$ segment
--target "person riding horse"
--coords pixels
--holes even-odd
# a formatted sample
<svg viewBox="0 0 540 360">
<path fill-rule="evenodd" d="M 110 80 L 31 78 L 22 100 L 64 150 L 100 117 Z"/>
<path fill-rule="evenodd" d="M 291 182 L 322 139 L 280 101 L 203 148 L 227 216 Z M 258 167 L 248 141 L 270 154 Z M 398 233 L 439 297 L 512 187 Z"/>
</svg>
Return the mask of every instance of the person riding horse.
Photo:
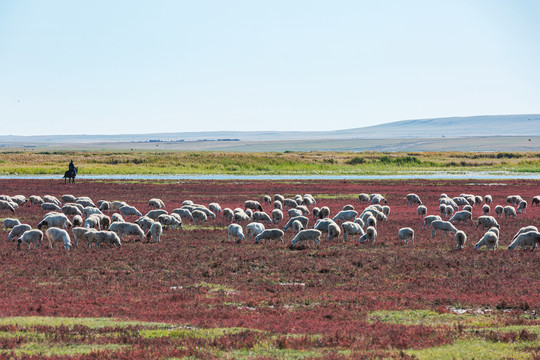
<svg viewBox="0 0 540 360">
<path fill-rule="evenodd" d="M 66 180 L 73 183 L 75 182 L 75 177 L 78 171 L 78 169 L 74 164 L 72 159 L 69 164 L 69 170 L 65 172 L 64 178 L 66 183 Z"/>
<path fill-rule="evenodd" d="M 69 164 L 69 171 L 71 172 L 75 171 L 75 167 L 72 159 Z"/>
</svg>

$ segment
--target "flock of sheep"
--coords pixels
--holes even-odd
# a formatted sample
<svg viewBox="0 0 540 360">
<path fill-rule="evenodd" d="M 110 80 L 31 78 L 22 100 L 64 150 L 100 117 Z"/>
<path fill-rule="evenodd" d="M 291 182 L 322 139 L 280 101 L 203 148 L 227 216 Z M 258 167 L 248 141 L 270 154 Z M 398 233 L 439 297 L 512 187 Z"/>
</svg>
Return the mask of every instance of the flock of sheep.
<svg viewBox="0 0 540 360">
<path fill-rule="evenodd" d="M 315 198 L 309 194 L 286 198 L 279 194 L 263 197 L 264 204 L 273 208 L 270 213 L 265 212 L 258 201 L 246 200 L 243 207 L 222 209 L 218 203 L 211 203 L 207 206 L 194 203 L 187 199 L 181 206 L 168 213 L 162 200 L 154 198 L 149 200 L 147 213 L 143 215 L 138 209 L 122 201 L 112 201 L 101 200 L 95 203 L 89 198 L 64 195 L 59 199 L 52 195 L 26 197 L 22 195 L 10 196 L 0 194 L 0 211 L 15 213 L 17 208 L 26 204 L 38 206 L 46 213 L 35 229 L 15 218 L 8 218 L 3 221 L 6 232 L 11 229 L 7 239 L 17 242 L 17 247 L 26 242 L 28 249 L 41 247 L 45 234 L 50 247 L 62 245 L 68 250 L 73 246 L 78 246 L 79 241 L 86 241 L 88 247 L 106 244 L 119 246 L 127 238 L 159 242 L 164 228 L 182 228 L 182 223 L 187 221 L 200 225 L 219 214 L 228 222 L 228 241 L 234 240 L 238 242 L 247 239 L 254 242 L 283 241 L 283 236 L 288 229 L 292 229 L 296 234 L 291 242 L 290 247 L 303 243 L 317 247 L 325 233 L 329 241 L 342 235 L 344 240 L 356 238 L 359 242 L 374 242 L 377 237 L 377 222 L 387 221 L 391 211 L 383 194 L 358 194 L 360 204 L 367 205 L 361 212 L 356 211 L 354 205 L 346 205 L 333 218 L 327 206 L 317 207 Z M 453 233 L 457 249 L 462 249 L 467 241 L 467 234 L 454 226 L 474 222 L 471 208 L 482 205 L 483 215 L 476 218 L 476 228 L 489 229 L 475 246 L 475 250 L 485 246 L 489 249 L 498 248 L 500 227 L 495 217 L 489 215 L 493 201 L 490 195 L 483 196 L 463 194 L 452 198 L 443 193 L 439 199 L 439 211 L 437 215 L 429 215 L 418 194 L 407 194 L 406 207 L 416 207 L 417 214 L 423 221 L 422 229 L 432 228 L 432 238 L 438 232 Z M 518 230 L 507 249 L 511 250 L 518 246 L 533 250 L 540 241 L 540 233 L 536 226 L 527 226 Z M 506 206 L 496 205 L 493 212 L 499 217 L 515 218 L 518 213 L 525 213 L 528 203 L 518 195 L 507 196 Z M 414 230 L 408 226 L 398 230 L 397 237 L 405 243 L 414 243 Z M 264 223 L 275 226 L 284 221 L 284 212 L 289 217 L 282 230 L 277 228 L 266 229 Z M 540 195 L 532 198 L 532 206 L 540 206 Z M 313 228 L 307 228 L 311 216 L 315 221 Z M 247 223 L 244 232 L 243 223 Z"/>
</svg>

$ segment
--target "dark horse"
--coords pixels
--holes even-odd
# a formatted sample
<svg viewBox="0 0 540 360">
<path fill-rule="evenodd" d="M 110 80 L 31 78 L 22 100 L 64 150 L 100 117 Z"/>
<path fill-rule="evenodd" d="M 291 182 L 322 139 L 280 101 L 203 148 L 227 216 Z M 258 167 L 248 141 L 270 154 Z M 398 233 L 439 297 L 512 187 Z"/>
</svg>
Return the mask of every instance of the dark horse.
<svg viewBox="0 0 540 360">
<path fill-rule="evenodd" d="M 73 183 L 75 182 L 75 178 L 78 171 L 78 167 L 74 167 L 74 170 L 69 170 L 65 172 L 64 177 L 65 182 Z"/>
</svg>

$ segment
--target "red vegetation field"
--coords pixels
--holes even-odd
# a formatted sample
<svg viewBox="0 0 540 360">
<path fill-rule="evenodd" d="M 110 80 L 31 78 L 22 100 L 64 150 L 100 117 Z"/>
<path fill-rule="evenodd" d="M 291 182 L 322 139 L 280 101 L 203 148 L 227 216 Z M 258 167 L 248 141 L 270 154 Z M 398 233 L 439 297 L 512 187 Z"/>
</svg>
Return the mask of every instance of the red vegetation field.
<svg viewBox="0 0 540 360">
<path fill-rule="evenodd" d="M 197 356 L 210 357 L 208 353 L 198 354 L 194 349 L 206 346 L 248 348 L 271 334 L 275 346 L 281 349 L 311 349 L 319 347 L 371 351 L 369 356 L 398 356 L 392 350 L 433 347 L 453 342 L 462 330 L 453 326 L 406 325 L 370 320 L 370 313 L 377 310 L 405 310 L 424 309 L 447 313 L 456 308 L 470 312 L 487 307 L 500 321 L 500 325 L 539 325 L 538 314 L 540 308 L 539 251 L 506 251 L 511 239 L 520 226 L 539 225 L 540 207 L 530 207 L 532 197 L 540 193 L 540 182 L 532 180 L 486 182 L 482 181 L 232 181 L 118 182 L 88 181 L 65 185 L 59 181 L 27 180 L 0 180 L 0 192 L 9 195 L 63 195 L 88 196 L 95 200 L 124 200 L 145 213 L 148 198 L 161 197 L 170 212 L 188 198 L 200 204 L 219 202 L 222 208 L 243 207 L 244 200 L 253 199 L 262 202 L 263 195 L 279 193 L 288 196 L 310 193 L 317 199 L 317 206 L 329 206 L 334 215 L 347 203 L 361 211 L 357 193 L 383 193 L 391 209 L 388 222 L 378 222 L 379 236 L 374 244 L 323 240 L 318 249 L 303 248 L 291 250 L 284 244 L 227 243 L 226 222 L 219 216 L 201 228 L 194 227 L 187 230 L 165 230 L 161 243 L 126 242 L 120 249 L 103 247 L 89 249 L 80 245 L 70 251 L 46 248 L 30 251 L 23 245 L 20 252 L 5 236 L 0 245 L 0 316 L 40 316 L 103 317 L 183 324 L 208 328 L 242 327 L 252 330 L 223 338 L 216 344 L 190 344 L 184 339 L 182 352 L 152 353 L 149 348 L 173 349 L 172 339 L 160 339 L 163 344 L 145 345 L 133 339 L 134 350 L 122 356 L 156 357 L 190 355 L 189 348 Z M 411 192 L 419 194 L 431 215 L 438 213 L 438 199 L 441 192 L 456 197 L 459 193 L 492 194 L 495 204 L 505 205 L 506 195 L 519 194 L 530 203 L 526 214 L 518 214 L 517 219 L 498 219 L 501 229 L 500 249 L 496 251 L 476 251 L 472 248 L 485 232 L 470 224 L 456 226 L 469 236 L 464 250 L 456 251 L 453 236 L 431 238 L 431 231 L 423 230 L 415 208 L 406 208 L 404 196 Z M 22 206 L 14 216 L 35 227 L 42 217 L 39 207 Z M 411 226 L 416 232 L 414 245 L 404 245 L 397 238 L 398 228 Z M 481 214 L 481 205 L 473 209 L 474 219 Z M 290 243 L 294 233 L 290 229 L 284 239 Z M 291 337 L 285 334 L 299 334 L 303 336 Z"/>
</svg>

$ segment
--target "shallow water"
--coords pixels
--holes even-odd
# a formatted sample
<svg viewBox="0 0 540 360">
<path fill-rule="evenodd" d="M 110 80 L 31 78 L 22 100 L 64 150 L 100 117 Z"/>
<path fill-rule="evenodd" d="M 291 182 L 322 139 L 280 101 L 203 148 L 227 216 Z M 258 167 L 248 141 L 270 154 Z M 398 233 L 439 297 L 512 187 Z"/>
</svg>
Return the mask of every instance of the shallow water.
<svg viewBox="0 0 540 360">
<path fill-rule="evenodd" d="M 204 174 L 200 175 L 182 174 L 150 175 L 143 174 L 131 175 L 79 175 L 76 180 L 375 180 L 420 179 L 474 179 L 472 180 L 491 179 L 496 180 L 529 179 L 540 180 L 540 173 L 487 172 L 470 172 L 456 173 L 436 172 L 434 173 L 407 174 L 371 175 L 240 175 L 218 174 Z M 0 175 L 0 179 L 63 179 L 61 175 Z"/>
</svg>

